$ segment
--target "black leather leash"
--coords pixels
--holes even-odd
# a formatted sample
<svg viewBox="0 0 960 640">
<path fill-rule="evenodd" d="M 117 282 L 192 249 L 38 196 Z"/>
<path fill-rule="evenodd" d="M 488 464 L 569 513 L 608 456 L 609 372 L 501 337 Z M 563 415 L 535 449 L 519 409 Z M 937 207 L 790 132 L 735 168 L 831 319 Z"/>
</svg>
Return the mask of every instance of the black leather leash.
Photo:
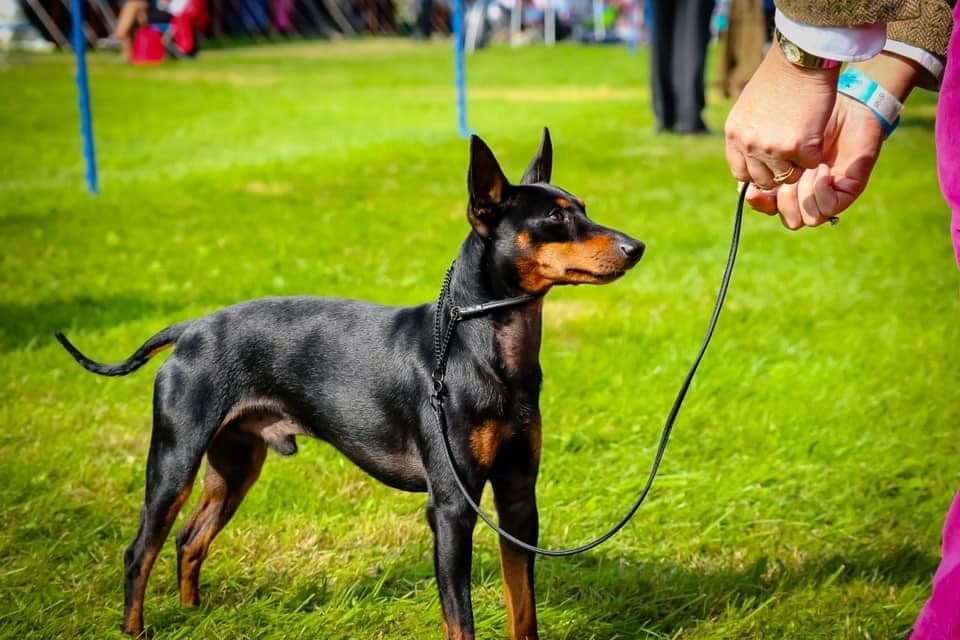
<svg viewBox="0 0 960 640">
<path fill-rule="evenodd" d="M 655 456 L 643 489 L 625 516 L 604 534 L 585 544 L 572 548 L 555 550 L 543 548 L 524 542 L 501 528 L 471 497 L 456 468 L 447 433 L 447 427 L 443 408 L 444 382 L 450 344 L 458 324 L 462 321 L 484 315 L 495 310 L 512 307 L 536 299 L 537 296 L 527 295 L 463 307 L 455 306 L 450 309 L 450 318 L 446 328 L 442 330 L 441 309 L 448 292 L 454 266 L 450 267 L 445 277 L 436 309 L 434 334 L 435 368 L 433 375 L 434 389 L 431 401 L 440 431 L 445 456 L 457 485 L 467 502 L 482 520 L 501 536 L 525 550 L 546 556 L 558 557 L 575 555 L 595 548 L 612 537 L 622 529 L 635 514 L 649 493 L 661 463 L 675 422 L 695 374 L 712 338 L 725 300 L 740 242 L 743 208 L 748 184 L 743 184 L 740 190 L 729 252 L 720 286 L 705 336 L 693 363 L 682 384 L 664 424 Z"/>
</svg>

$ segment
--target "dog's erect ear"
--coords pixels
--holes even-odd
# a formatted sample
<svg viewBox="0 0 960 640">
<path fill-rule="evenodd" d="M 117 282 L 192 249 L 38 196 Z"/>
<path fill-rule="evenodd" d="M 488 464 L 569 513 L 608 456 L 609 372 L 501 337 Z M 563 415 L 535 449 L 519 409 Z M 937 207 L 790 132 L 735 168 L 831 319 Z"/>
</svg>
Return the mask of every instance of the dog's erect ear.
<svg viewBox="0 0 960 640">
<path fill-rule="evenodd" d="M 468 217 L 472 226 L 481 237 L 487 237 L 499 214 L 499 206 L 503 200 L 508 183 L 492 151 L 478 136 L 474 135 L 471 138 L 471 156 L 468 177 L 469 200 Z"/>
<path fill-rule="evenodd" d="M 549 129 L 545 127 L 540 147 L 536 155 L 530 163 L 521 181 L 521 184 L 546 183 L 550 182 L 552 171 L 552 146 Z"/>
</svg>

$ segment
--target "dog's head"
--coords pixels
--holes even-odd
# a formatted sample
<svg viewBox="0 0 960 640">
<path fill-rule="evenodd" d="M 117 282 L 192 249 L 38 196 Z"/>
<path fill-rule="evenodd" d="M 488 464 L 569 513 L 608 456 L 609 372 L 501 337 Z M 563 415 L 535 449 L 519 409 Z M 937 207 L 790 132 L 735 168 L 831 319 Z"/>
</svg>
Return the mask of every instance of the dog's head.
<svg viewBox="0 0 960 640">
<path fill-rule="evenodd" d="M 490 148 L 478 136 L 472 136 L 470 165 L 468 173 L 469 202 L 468 217 L 474 231 L 484 242 L 489 257 L 498 273 L 512 285 L 527 293 L 542 294 L 555 284 L 605 284 L 617 279 L 638 262 L 644 251 L 644 244 L 621 232 L 597 224 L 587 217 L 584 200 L 550 183 L 552 168 L 552 146 L 548 128 L 544 132 L 540 147 L 517 186 L 508 182 Z"/>
</svg>

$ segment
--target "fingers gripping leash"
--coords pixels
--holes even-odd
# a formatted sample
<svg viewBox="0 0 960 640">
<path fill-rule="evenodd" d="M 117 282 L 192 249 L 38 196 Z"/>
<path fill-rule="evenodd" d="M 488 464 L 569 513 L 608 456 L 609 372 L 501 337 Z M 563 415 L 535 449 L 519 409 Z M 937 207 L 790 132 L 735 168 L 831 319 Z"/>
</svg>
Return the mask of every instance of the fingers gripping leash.
<svg viewBox="0 0 960 640">
<path fill-rule="evenodd" d="M 739 246 L 744 202 L 749 184 L 743 184 L 740 189 L 729 252 L 717 296 L 704 338 L 690 369 L 683 381 L 665 421 L 654 458 L 645 483 L 637 498 L 624 516 L 609 530 L 593 540 L 579 546 L 565 549 L 548 549 L 527 543 L 501 528 L 473 499 L 464 484 L 456 467 L 448 437 L 443 404 L 445 388 L 444 380 L 451 341 L 459 323 L 495 310 L 521 304 L 535 298 L 529 295 L 484 303 L 467 307 L 452 307 L 449 312 L 449 320 L 445 329 L 441 326 L 443 303 L 447 297 L 454 265 L 450 267 L 445 277 L 437 305 L 434 330 L 435 367 L 433 374 L 434 391 L 431 395 L 431 402 L 443 444 L 443 452 L 456 483 L 465 500 L 481 519 L 501 536 L 524 550 L 546 556 L 558 557 L 575 555 L 593 549 L 613 537 L 630 521 L 649 494 L 663 458 L 674 425 L 693 379 L 714 334 L 729 286 Z"/>
</svg>

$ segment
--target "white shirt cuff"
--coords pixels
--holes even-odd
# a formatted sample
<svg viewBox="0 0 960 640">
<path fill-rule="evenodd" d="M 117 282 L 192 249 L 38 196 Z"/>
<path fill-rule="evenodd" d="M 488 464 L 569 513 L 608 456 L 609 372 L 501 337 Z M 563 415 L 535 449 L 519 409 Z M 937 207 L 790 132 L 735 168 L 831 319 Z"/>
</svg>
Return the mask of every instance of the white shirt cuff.
<svg viewBox="0 0 960 640">
<path fill-rule="evenodd" d="M 890 52 L 912 60 L 926 69 L 938 85 L 942 77 L 944 70 L 944 63 L 942 59 L 935 55 L 925 50 L 910 44 L 888 39 L 883 49 Z"/>
<path fill-rule="evenodd" d="M 837 27 L 823 27 L 804 24 L 794 21 L 777 9 L 775 16 L 776 27 L 788 39 L 805 51 L 816 56 L 828 59 L 849 62 L 862 61 L 873 57 L 882 51 L 886 42 L 886 25 L 882 23 L 843 28 Z"/>
</svg>

